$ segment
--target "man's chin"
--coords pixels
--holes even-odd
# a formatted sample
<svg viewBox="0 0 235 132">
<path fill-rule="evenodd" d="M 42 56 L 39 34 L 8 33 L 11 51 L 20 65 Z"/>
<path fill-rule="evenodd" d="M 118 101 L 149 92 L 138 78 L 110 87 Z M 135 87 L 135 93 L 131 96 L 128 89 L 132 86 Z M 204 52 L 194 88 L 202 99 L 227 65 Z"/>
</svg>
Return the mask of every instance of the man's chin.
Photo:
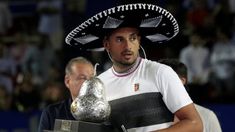
<svg viewBox="0 0 235 132">
<path fill-rule="evenodd" d="M 129 66 L 133 65 L 135 62 L 135 60 L 131 59 L 126 60 L 126 58 L 122 63 L 122 65 Z"/>
</svg>

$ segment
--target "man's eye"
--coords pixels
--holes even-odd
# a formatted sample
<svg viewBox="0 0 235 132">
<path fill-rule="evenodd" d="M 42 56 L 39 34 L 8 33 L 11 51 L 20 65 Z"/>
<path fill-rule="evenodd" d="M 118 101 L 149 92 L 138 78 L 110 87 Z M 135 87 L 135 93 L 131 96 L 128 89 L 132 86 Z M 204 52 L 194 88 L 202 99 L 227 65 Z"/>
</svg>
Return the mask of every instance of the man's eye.
<svg viewBox="0 0 235 132">
<path fill-rule="evenodd" d="M 131 35 L 129 40 L 132 41 L 136 41 L 138 39 L 138 35 L 137 34 L 133 34 Z"/>
<path fill-rule="evenodd" d="M 85 77 L 78 77 L 77 80 L 87 80 L 87 78 Z"/>
<path fill-rule="evenodd" d="M 122 42 L 124 40 L 122 38 L 118 38 L 117 37 L 116 42 Z"/>
<path fill-rule="evenodd" d="M 130 38 L 130 41 L 134 41 L 138 38 L 135 36 L 134 36 Z"/>
</svg>

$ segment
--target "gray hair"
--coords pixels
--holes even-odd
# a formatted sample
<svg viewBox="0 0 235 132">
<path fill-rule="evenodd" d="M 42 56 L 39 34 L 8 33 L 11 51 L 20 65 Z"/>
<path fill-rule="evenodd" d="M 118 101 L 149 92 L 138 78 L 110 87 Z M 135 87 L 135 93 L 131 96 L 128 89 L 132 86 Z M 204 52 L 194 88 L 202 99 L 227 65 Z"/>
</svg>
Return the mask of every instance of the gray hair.
<svg viewBox="0 0 235 132">
<path fill-rule="evenodd" d="M 93 68 L 93 66 L 92 62 L 87 59 L 83 57 L 77 57 L 72 59 L 67 63 L 67 64 L 65 68 L 65 71 L 66 75 L 69 74 L 73 73 L 72 72 L 71 68 L 73 64 L 77 63 L 88 64 L 90 64 Z"/>
</svg>

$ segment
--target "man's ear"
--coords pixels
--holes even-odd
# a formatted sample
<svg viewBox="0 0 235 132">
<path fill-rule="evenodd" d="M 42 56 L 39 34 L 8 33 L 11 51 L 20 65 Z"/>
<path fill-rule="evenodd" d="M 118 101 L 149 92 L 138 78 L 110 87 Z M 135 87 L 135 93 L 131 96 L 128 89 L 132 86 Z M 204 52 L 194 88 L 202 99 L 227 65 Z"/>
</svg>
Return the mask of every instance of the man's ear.
<svg viewBox="0 0 235 132">
<path fill-rule="evenodd" d="M 138 51 L 140 49 L 141 43 L 141 36 L 138 36 L 139 46 Z"/>
<path fill-rule="evenodd" d="M 109 52 L 109 46 L 108 41 L 106 36 L 103 40 L 103 45 L 107 52 Z"/>
<path fill-rule="evenodd" d="M 69 88 L 69 76 L 67 75 L 65 75 L 64 80 L 64 82 L 67 88 Z"/>
<path fill-rule="evenodd" d="M 184 77 L 180 77 L 181 80 L 184 86 L 185 85 L 187 84 L 187 79 Z"/>
</svg>

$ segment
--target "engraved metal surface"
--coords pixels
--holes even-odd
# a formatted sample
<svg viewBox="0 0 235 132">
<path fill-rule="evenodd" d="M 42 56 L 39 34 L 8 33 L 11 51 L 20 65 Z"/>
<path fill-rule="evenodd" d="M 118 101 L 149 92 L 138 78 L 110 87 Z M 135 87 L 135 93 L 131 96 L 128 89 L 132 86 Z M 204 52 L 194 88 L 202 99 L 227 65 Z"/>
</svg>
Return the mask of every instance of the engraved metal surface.
<svg viewBox="0 0 235 132">
<path fill-rule="evenodd" d="M 104 85 L 102 81 L 98 78 L 94 77 L 88 80 L 87 80 L 82 84 L 78 97 L 75 98 L 71 105 L 71 112 L 74 117 L 76 120 L 92 122 L 103 122 L 107 120 L 108 119 L 111 112 L 111 109 L 109 104 L 105 97 L 104 90 Z"/>
</svg>

